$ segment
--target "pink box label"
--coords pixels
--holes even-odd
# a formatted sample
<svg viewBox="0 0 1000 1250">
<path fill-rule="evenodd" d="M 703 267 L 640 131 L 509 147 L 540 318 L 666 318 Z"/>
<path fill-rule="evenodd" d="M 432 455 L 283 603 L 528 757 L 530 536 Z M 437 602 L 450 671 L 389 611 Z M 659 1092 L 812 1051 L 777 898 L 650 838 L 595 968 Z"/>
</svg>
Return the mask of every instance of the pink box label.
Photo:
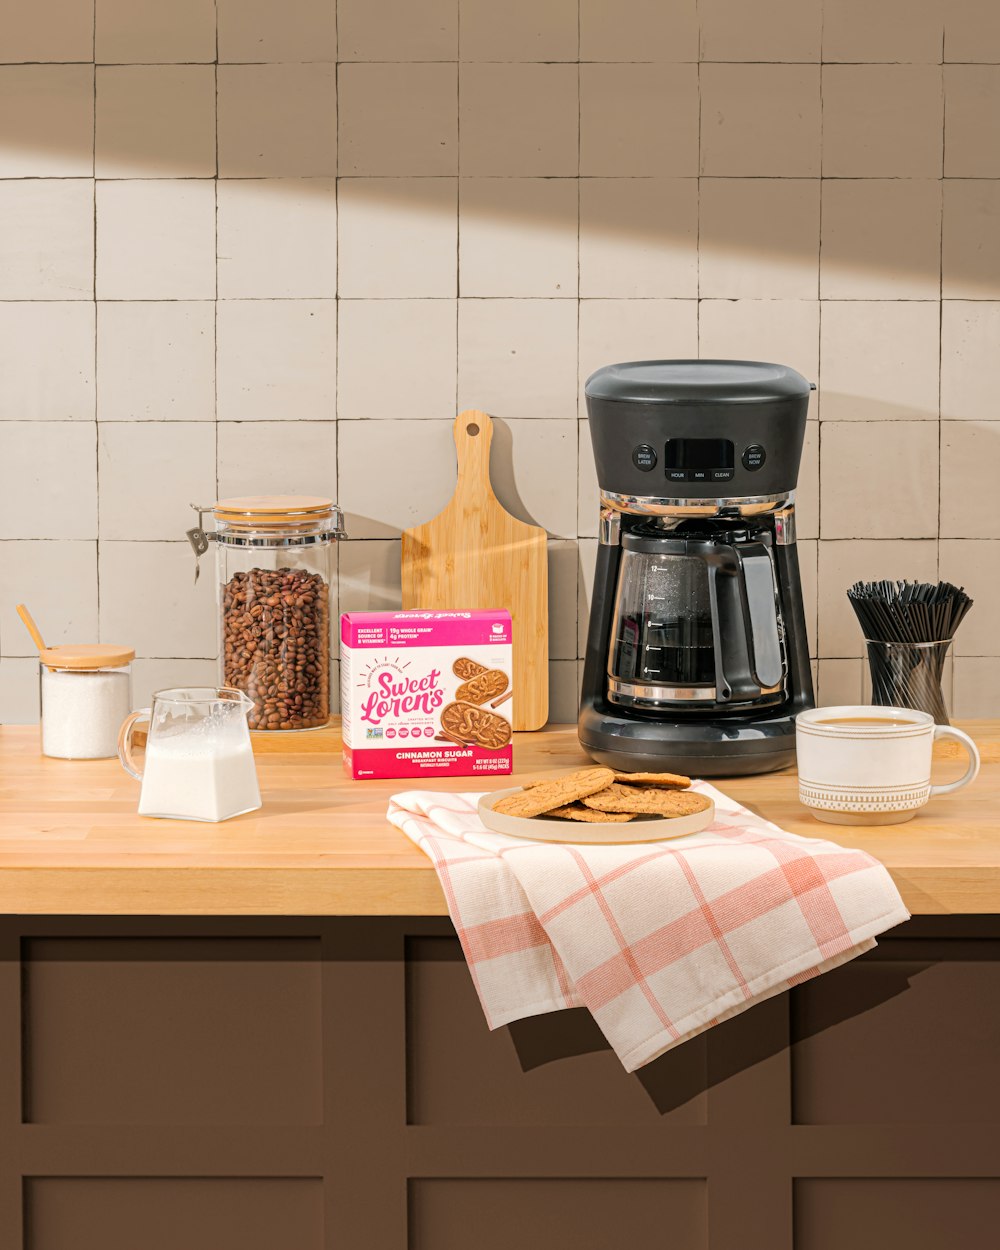
<svg viewBox="0 0 1000 1250">
<path fill-rule="evenodd" d="M 498 775 L 512 772 L 510 732 L 512 702 L 511 621 L 506 611 L 474 610 L 446 612 L 410 611 L 342 614 L 341 621 L 341 685 L 345 768 L 356 779 L 458 775 Z"/>
</svg>

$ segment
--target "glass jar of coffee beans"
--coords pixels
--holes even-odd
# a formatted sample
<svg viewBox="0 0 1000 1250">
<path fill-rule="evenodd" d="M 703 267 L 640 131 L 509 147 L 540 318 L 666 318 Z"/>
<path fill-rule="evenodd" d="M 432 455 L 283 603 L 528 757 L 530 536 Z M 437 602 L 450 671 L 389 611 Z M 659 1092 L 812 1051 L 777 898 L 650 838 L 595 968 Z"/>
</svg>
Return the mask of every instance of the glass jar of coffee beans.
<svg viewBox="0 0 1000 1250">
<path fill-rule="evenodd" d="M 199 557 L 215 543 L 219 610 L 220 684 L 243 691 L 253 702 L 248 717 L 251 730 L 286 731 L 323 727 L 330 718 L 330 643 L 332 560 L 335 540 L 344 537 L 341 511 L 328 499 L 299 496 L 256 496 L 221 500 L 210 509 L 199 509 L 199 526 L 187 534 Z M 215 520 L 215 532 L 202 530 L 201 515 L 210 510 Z"/>
</svg>

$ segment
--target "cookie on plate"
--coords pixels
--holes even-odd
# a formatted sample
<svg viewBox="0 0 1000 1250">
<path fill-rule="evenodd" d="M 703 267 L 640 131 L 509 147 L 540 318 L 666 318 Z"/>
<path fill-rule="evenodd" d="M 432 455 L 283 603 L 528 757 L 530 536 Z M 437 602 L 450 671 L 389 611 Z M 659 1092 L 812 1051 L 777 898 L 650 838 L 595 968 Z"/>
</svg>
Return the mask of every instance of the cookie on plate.
<svg viewBox="0 0 1000 1250">
<path fill-rule="evenodd" d="M 608 787 L 613 780 L 612 769 L 600 767 L 594 767 L 577 771 L 508 796 L 498 801 L 492 810 L 501 814 L 530 818 L 573 803 Z"/>
<path fill-rule="evenodd" d="M 615 781 L 624 784 L 636 786 L 681 789 L 689 787 L 691 783 L 691 778 L 681 775 L 669 773 L 640 772 L 630 773 L 613 769 Z"/>
<path fill-rule="evenodd" d="M 618 823 L 627 822 L 635 819 L 636 813 L 611 813 L 596 811 L 590 808 L 576 803 L 553 809 L 544 814 L 546 818 L 553 817 L 573 821 L 593 823 Z"/>
<path fill-rule="evenodd" d="M 604 813 L 622 813 L 649 814 L 664 817 L 675 817 L 691 815 L 709 808 L 712 802 L 705 796 L 698 793 L 651 788 L 645 789 L 616 782 L 602 790 L 581 798 L 581 802 L 588 807 Z"/>
</svg>

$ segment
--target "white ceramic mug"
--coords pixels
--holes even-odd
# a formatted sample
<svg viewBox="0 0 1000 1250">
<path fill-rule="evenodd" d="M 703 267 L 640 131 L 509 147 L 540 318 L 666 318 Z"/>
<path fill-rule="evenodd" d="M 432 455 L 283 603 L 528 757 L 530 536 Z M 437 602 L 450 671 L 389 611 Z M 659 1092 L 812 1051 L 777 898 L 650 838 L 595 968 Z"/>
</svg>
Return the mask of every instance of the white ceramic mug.
<svg viewBox="0 0 1000 1250">
<path fill-rule="evenodd" d="M 928 713 L 905 708 L 852 705 L 819 708 L 800 713 L 796 719 L 796 741 L 800 800 L 819 820 L 845 824 L 891 824 L 909 820 L 931 797 L 953 792 L 972 782 L 979 772 L 980 756 L 974 741 L 961 730 L 936 724 Z M 962 743 L 969 755 L 969 766 L 963 778 L 945 785 L 931 784 L 931 760 L 934 741 L 949 737 Z"/>
</svg>

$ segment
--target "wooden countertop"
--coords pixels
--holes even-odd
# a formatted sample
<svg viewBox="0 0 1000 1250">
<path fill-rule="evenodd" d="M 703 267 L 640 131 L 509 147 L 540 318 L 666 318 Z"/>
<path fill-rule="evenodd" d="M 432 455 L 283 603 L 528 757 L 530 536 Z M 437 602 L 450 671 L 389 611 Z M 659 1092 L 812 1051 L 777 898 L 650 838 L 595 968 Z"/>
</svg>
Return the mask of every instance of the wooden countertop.
<svg viewBox="0 0 1000 1250">
<path fill-rule="evenodd" d="M 261 811 L 217 825 L 137 817 L 138 786 L 115 761 L 59 761 L 40 756 L 37 728 L 0 727 L 0 912 L 9 914 L 274 915 L 444 915 L 444 899 L 428 860 L 383 818 L 388 798 L 407 783 L 348 781 L 340 763 L 338 731 L 254 737 L 265 807 Z M 865 828 L 819 824 L 798 803 L 794 772 L 722 781 L 719 788 L 787 829 L 865 849 L 887 864 L 912 913 L 1000 913 L 1000 721 L 967 723 L 984 756 L 980 779 L 959 793 L 932 801 L 914 820 L 903 825 Z M 537 733 L 515 735 L 516 779 L 553 773 L 585 763 L 573 726 L 557 726 Z M 941 744 L 934 780 L 955 778 L 965 769 L 957 745 Z M 473 789 L 473 778 L 425 783 L 434 789 Z"/>
</svg>

